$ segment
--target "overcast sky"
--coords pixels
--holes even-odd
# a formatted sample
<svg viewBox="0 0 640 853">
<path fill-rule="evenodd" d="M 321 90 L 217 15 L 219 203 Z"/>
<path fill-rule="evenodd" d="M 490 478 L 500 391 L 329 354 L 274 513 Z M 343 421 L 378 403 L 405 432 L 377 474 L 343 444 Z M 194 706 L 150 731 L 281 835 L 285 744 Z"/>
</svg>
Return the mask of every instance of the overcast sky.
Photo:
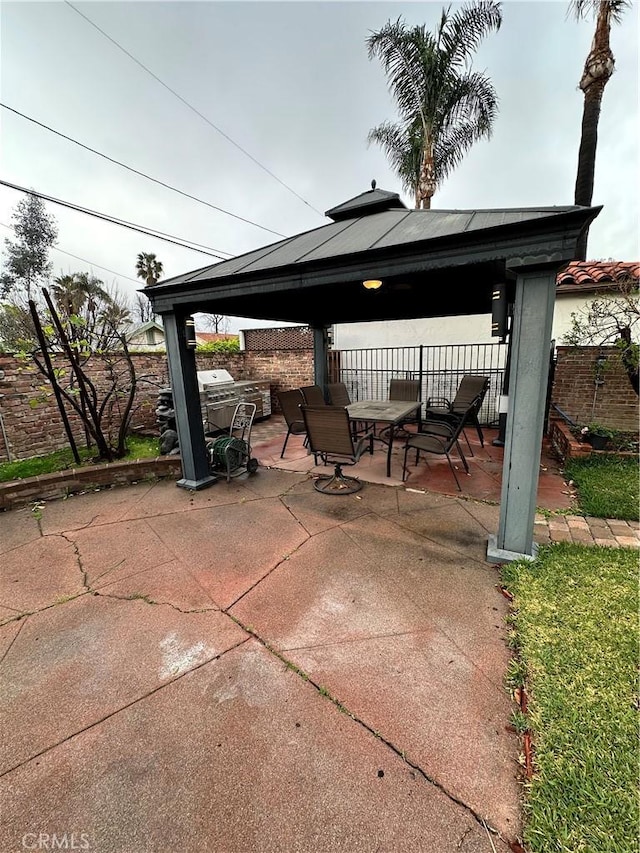
<svg viewBox="0 0 640 853">
<path fill-rule="evenodd" d="M 328 223 L 322 212 L 369 188 L 373 178 L 382 189 L 399 192 L 408 207 L 413 206 L 378 148 L 366 146 L 369 128 L 396 115 L 378 60 L 368 60 L 365 42 L 369 33 L 395 17 L 434 28 L 442 2 L 82 2 L 74 6 L 222 131 L 211 127 L 64 2 L 1 2 L 1 102 L 109 156 L 232 213 L 287 236 Z M 474 67 L 490 74 L 501 102 L 492 140 L 478 143 L 434 197 L 434 208 L 460 209 L 572 204 L 583 97 L 577 86 L 591 41 L 594 24 L 567 17 L 567 2 L 504 2 L 502 30 L 488 37 L 476 54 Z M 1 179 L 220 250 L 225 258 L 278 240 L 274 234 L 215 211 L 132 174 L 0 108 Z M 638 5 L 611 32 L 616 71 L 604 93 L 593 203 L 605 206 L 590 230 L 589 257 L 636 261 L 640 255 L 638 197 Z M 54 275 L 86 269 L 134 296 L 136 254 L 153 251 L 162 261 L 167 278 L 212 263 L 215 259 L 48 204 L 59 225 L 58 249 L 86 259 L 87 263 L 53 250 Z M 0 186 L 0 222 L 6 225 L 23 194 Z M 230 321 L 230 331 L 264 324 L 244 318 Z"/>
</svg>

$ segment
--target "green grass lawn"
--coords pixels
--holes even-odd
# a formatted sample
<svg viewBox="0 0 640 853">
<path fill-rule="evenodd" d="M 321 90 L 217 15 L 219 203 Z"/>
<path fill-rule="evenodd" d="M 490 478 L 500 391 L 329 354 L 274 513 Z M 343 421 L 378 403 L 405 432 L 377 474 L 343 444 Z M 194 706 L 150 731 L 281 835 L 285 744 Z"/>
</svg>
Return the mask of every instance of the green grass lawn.
<svg viewBox="0 0 640 853">
<path fill-rule="evenodd" d="M 542 548 L 536 561 L 503 566 L 505 583 L 514 596 L 514 637 L 520 661 L 512 673 L 524 673 L 529 703 L 527 716 L 534 746 L 534 776 L 525 789 L 525 842 L 533 853 L 637 853 L 639 823 L 638 792 L 638 552 L 632 549 L 601 548 L 559 543 Z"/>
<path fill-rule="evenodd" d="M 67 448 L 47 455 L 0 464 L 0 482 L 26 478 L 51 473 L 69 468 L 77 467 L 70 449 Z M 130 436 L 127 440 L 128 452 L 125 459 L 153 458 L 159 454 L 159 440 L 155 438 L 149 438 L 137 436 Z M 88 465 L 95 454 L 95 449 L 78 448 L 78 451 L 82 461 Z"/>
<path fill-rule="evenodd" d="M 614 518 L 638 521 L 640 505 L 639 482 L 640 482 L 638 460 L 633 458 L 625 458 L 604 455 L 600 456 L 593 455 L 587 458 L 570 460 L 566 463 L 565 473 L 577 485 L 580 508 L 586 515 L 603 518 Z"/>
</svg>

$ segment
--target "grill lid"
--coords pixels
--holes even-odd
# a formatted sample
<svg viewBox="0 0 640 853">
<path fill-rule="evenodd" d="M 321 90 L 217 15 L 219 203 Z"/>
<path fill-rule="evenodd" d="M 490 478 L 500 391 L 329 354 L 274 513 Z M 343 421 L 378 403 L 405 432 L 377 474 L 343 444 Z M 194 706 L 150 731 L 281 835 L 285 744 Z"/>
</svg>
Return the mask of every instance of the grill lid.
<svg viewBox="0 0 640 853">
<path fill-rule="evenodd" d="M 203 391 L 215 387 L 229 385 L 233 384 L 234 380 L 228 371 L 224 369 L 217 369 L 215 370 L 209 370 L 197 371 L 199 391 Z"/>
</svg>

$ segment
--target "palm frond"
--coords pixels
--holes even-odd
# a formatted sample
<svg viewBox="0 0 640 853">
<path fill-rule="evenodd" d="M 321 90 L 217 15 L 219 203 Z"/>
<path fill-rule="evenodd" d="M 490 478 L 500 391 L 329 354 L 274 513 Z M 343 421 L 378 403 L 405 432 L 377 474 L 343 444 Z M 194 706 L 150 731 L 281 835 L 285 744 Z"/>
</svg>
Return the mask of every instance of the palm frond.
<svg viewBox="0 0 640 853">
<path fill-rule="evenodd" d="M 572 14 L 578 20 L 597 17 L 600 11 L 602 1 L 607 4 L 610 17 L 615 23 L 620 23 L 626 9 L 632 7 L 630 0 L 571 0 L 567 12 L 568 14 Z"/>
<path fill-rule="evenodd" d="M 455 66 L 468 62 L 484 38 L 493 31 L 499 30 L 502 20 L 501 3 L 493 0 L 484 0 L 465 6 L 450 15 L 443 16 L 440 26 L 439 41 L 449 60 L 449 64 Z"/>
<path fill-rule="evenodd" d="M 414 127 L 413 133 L 404 126 L 386 122 L 370 130 L 367 139 L 368 143 L 374 142 L 382 147 L 393 169 L 400 179 L 404 188 L 410 192 L 414 192 L 419 177 L 422 155 L 422 139 L 421 126 Z"/>
<path fill-rule="evenodd" d="M 407 31 L 403 19 L 399 18 L 394 22 L 389 21 L 380 31 L 372 33 L 367 41 L 369 58 L 379 57 L 387 76 L 389 88 L 397 102 L 400 114 L 405 118 L 421 113 L 424 100 L 424 76 L 421 72 L 424 56 L 433 52 L 434 48 L 433 39 L 424 27 L 417 26 Z"/>
</svg>

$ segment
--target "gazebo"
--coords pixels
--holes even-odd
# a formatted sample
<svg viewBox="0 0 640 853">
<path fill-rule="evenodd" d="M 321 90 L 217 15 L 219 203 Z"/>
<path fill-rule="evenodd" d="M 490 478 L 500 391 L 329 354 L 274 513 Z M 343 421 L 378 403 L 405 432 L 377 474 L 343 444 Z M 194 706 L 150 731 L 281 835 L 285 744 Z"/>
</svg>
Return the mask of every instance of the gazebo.
<svg viewBox="0 0 640 853">
<path fill-rule="evenodd" d="M 194 350 L 188 346 L 186 323 L 194 311 L 308 324 L 314 331 L 315 382 L 324 388 L 328 380 L 328 327 L 337 323 L 491 313 L 494 293 L 503 289 L 512 307 L 509 407 L 505 440 L 499 528 L 489 539 L 486 559 L 495 562 L 534 556 L 533 532 L 548 375 L 548 358 L 558 270 L 575 258 L 577 238 L 602 209 L 573 206 L 476 210 L 408 210 L 397 194 L 373 188 L 325 212 L 329 223 L 234 258 L 159 282 L 143 291 L 163 319 L 183 470 L 179 486 L 199 490 L 216 481 L 209 473 L 200 406 Z M 377 289 L 364 289 L 363 281 L 381 282 Z"/>
</svg>

